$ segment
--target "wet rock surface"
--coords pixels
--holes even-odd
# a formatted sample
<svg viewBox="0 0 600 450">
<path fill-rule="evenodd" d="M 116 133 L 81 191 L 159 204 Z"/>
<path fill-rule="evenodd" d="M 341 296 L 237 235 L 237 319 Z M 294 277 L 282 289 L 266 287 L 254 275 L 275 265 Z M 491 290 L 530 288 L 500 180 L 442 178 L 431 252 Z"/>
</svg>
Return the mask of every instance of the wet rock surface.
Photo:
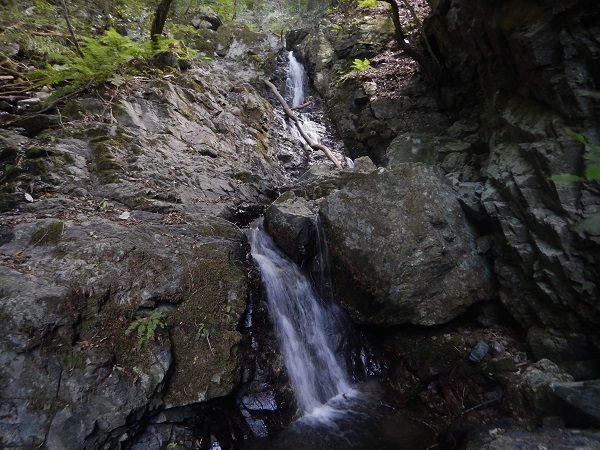
<svg viewBox="0 0 600 450">
<path fill-rule="evenodd" d="M 212 433 L 225 443 L 253 435 L 233 400 L 234 391 L 253 373 L 243 355 L 250 344 L 242 333 L 249 289 L 246 237 L 233 222 L 246 223 L 267 206 L 279 186 L 290 181 L 276 158 L 277 136 L 269 134 L 274 118 L 271 106 L 250 84 L 213 64 L 204 64 L 174 78 L 132 80 L 127 88 L 130 95 L 111 105 L 88 97 L 69 102 L 61 111 L 66 127 L 32 138 L 33 130 L 0 130 L 0 157 L 2 164 L 0 247 L 0 314 L 8 329 L 0 338 L 2 418 L 0 422 L 1 446 L 24 448 L 164 448 L 169 442 L 182 442 L 191 448 L 208 444 Z"/>
<path fill-rule="evenodd" d="M 598 181 L 566 185 L 548 180 L 551 175 L 562 173 L 582 174 L 588 164 L 582 157 L 592 153 L 564 131 L 568 126 L 583 134 L 588 141 L 598 144 L 598 103 L 580 92 L 599 90 L 597 25 L 584 18 L 598 16 L 598 4 L 577 0 L 560 6 L 545 1 L 522 10 L 509 6 L 445 1 L 429 2 L 434 14 L 424 22 L 426 33 L 449 77 L 434 90 L 405 65 L 390 78 L 385 67 L 399 67 L 401 56 L 381 47 L 366 48 L 358 43 L 342 52 L 337 44 L 362 35 L 337 16 L 323 22 L 295 47 L 306 61 L 317 88 L 327 102 L 339 132 L 352 156 L 369 155 L 376 164 L 395 170 L 409 162 L 440 168 L 456 193 L 467 220 L 476 229 L 476 251 L 493 261 L 492 277 L 499 283 L 494 292 L 523 330 L 529 330 L 526 344 L 499 357 L 492 338 L 482 340 L 491 347 L 476 365 L 495 360 L 481 375 L 493 374 L 493 383 L 485 388 L 501 395 L 496 412 L 474 421 L 493 421 L 494 414 L 525 417 L 531 430 L 551 420 L 543 418 L 561 411 L 550 385 L 572 379 L 588 380 L 600 377 L 598 366 L 598 245 L 597 232 L 584 232 L 576 226 L 581 219 L 598 213 Z M 346 184 L 334 176 L 314 172 L 298 183 L 296 193 L 312 199 L 324 198 L 321 210 L 331 240 L 338 284 L 350 292 L 362 283 L 374 292 L 386 287 L 376 275 L 383 261 L 373 264 L 364 256 L 376 234 L 390 224 L 385 216 L 403 203 L 402 195 L 391 196 L 387 209 L 376 201 L 394 182 L 382 189 L 371 173 L 369 186 L 361 185 L 360 177 Z M 597 449 L 597 435 L 575 430 L 540 431 L 538 436 L 514 425 L 491 427 L 483 441 L 465 440 L 474 423 L 466 424 L 462 431 L 450 431 L 447 447 L 486 448 L 539 448 L 562 438 L 566 449 L 579 444 Z M 436 383 L 432 388 L 446 417 L 452 416 L 452 406 L 465 411 L 451 390 L 463 381 L 439 379 L 444 370 L 434 368 L 442 358 L 433 358 L 427 369 L 414 362 L 393 373 L 398 384 L 419 385 L 432 376 Z M 350 301 L 342 294 L 343 302 L 357 321 L 376 316 L 382 303 Z M 427 361 L 433 352 L 423 341 L 401 346 L 398 356 Z M 355 57 L 368 58 L 376 69 L 341 80 Z M 330 197 L 344 206 L 339 208 L 338 230 L 327 222 Z M 461 348 L 460 358 L 480 360 L 476 340 Z M 374 206 L 351 198 L 357 184 L 368 193 Z M 497 315 L 477 319 L 484 328 L 499 323 Z M 422 278 L 423 291 L 438 280 L 430 276 Z M 457 329 L 449 330 L 449 341 L 462 334 Z M 422 200 L 414 210 L 426 210 Z M 393 321 L 389 313 L 380 325 Z M 565 427 L 563 419 L 556 421 L 555 427 Z M 521 436 L 508 435 L 508 431 L 524 432 Z M 470 400 L 485 406 L 487 399 Z M 386 247 L 372 253 L 386 255 Z M 590 421 L 569 424 L 584 427 Z M 359 308 L 376 307 L 363 314 Z M 469 380 L 481 379 L 471 372 Z"/>
<path fill-rule="evenodd" d="M 413 76 L 399 81 L 390 97 L 379 87 L 389 82 L 383 66 L 393 63 L 381 47 L 364 48 L 356 44 L 349 58 L 335 49 L 335 42 L 352 42 L 348 35 L 360 36 L 360 32 L 342 22 L 324 22 L 320 28 L 298 45 L 315 79 L 315 85 L 327 100 L 335 122 L 352 155 L 370 155 L 376 163 L 394 166 L 408 161 L 439 165 L 457 190 L 463 190 L 469 214 L 485 236 L 492 231 L 489 243 L 495 258 L 495 275 L 500 283 L 500 298 L 524 328 L 540 322 L 547 327 L 597 334 L 598 294 L 594 280 L 598 278 L 598 243 L 595 233 L 583 233 L 574 228 L 577 221 L 598 212 L 598 183 L 562 184 L 549 181 L 548 176 L 560 173 L 581 173 L 585 148 L 565 133 L 565 126 L 573 127 L 592 142 L 597 142 L 597 105 L 590 97 L 578 95 L 581 89 L 595 90 L 600 85 L 596 71 L 598 41 L 594 38 L 596 26 L 584 19 L 597 13 L 597 6 L 588 1 L 573 2 L 558 8 L 548 1 L 530 8 L 529 15 L 520 16 L 510 9 L 492 5 L 459 4 L 443 1 L 432 3 L 433 16 L 424 23 L 430 42 L 439 46 L 439 56 L 453 82 L 445 85 L 433 95 L 423 80 Z M 342 85 L 339 73 L 358 54 L 378 63 L 374 70 L 351 78 Z M 472 36 L 486 36 L 485 45 L 481 47 Z M 471 195 L 471 182 L 483 186 Z"/>
</svg>

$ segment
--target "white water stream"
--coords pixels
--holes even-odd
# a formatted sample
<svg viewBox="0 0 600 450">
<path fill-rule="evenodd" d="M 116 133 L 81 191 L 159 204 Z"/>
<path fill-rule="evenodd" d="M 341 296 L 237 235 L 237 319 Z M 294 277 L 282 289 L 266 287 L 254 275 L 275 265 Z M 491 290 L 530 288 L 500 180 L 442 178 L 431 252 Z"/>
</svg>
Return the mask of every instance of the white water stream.
<svg viewBox="0 0 600 450">
<path fill-rule="evenodd" d="M 249 446 L 248 450 L 346 450 L 350 448 L 361 450 L 376 448 L 394 450 L 411 450 L 430 447 L 431 432 L 419 422 L 413 420 L 404 412 L 388 406 L 384 391 L 378 383 L 361 381 L 358 388 L 350 384 L 364 378 L 358 374 L 378 373 L 379 367 L 363 347 L 357 348 L 343 312 L 334 302 L 329 269 L 326 242 L 321 227 L 316 224 L 318 249 L 314 265 L 315 285 L 276 245 L 272 239 L 264 230 L 261 221 L 254 224 L 248 232 L 252 255 L 260 269 L 262 281 L 266 292 L 269 314 L 273 323 L 286 371 L 292 386 L 301 417 L 276 435 Z M 287 101 L 294 107 L 305 101 L 306 72 L 290 51 L 286 89 Z M 324 126 L 311 120 L 309 114 L 299 113 L 305 130 L 318 143 L 326 130 Z M 290 131 L 296 131 L 298 139 L 302 140 L 294 126 Z"/>
<path fill-rule="evenodd" d="M 337 334 L 336 326 L 338 322 L 335 316 L 336 310 L 318 297 L 309 280 L 290 259 L 279 250 L 269 235 L 259 225 L 250 230 L 249 237 L 253 257 L 260 267 L 262 279 L 267 293 L 269 312 L 274 323 L 287 372 L 293 386 L 298 406 L 303 414 L 324 415 L 323 406 L 329 399 L 352 392 L 347 372 L 334 353 L 335 344 L 329 334 Z"/>
<path fill-rule="evenodd" d="M 291 51 L 288 54 L 288 67 L 286 81 L 286 93 L 291 99 L 291 107 L 299 107 L 304 101 L 305 96 L 304 91 L 306 80 L 306 73 L 303 66 L 295 57 Z"/>
<path fill-rule="evenodd" d="M 306 72 L 303 65 L 299 62 L 291 51 L 288 54 L 288 64 L 285 88 L 286 96 L 292 108 L 298 107 L 304 103 L 305 99 L 305 88 L 308 82 Z M 299 113 L 298 116 L 302 124 L 302 128 L 307 135 L 316 143 L 321 143 L 322 136 L 327 132 L 323 125 L 312 120 L 307 114 Z M 304 142 L 299 132 L 295 127 L 291 127 L 290 132 L 299 140 Z"/>
</svg>

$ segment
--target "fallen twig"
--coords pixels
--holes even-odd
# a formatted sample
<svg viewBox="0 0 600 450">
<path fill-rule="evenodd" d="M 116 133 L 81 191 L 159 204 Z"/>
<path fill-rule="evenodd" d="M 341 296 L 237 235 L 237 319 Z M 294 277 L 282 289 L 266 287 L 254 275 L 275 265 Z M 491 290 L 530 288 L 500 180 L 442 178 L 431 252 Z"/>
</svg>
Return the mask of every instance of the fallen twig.
<svg viewBox="0 0 600 450">
<path fill-rule="evenodd" d="M 338 169 L 342 169 L 341 164 L 328 147 L 322 144 L 318 144 L 311 140 L 309 136 L 306 134 L 301 125 L 300 120 L 292 111 L 285 100 L 278 91 L 275 85 L 268 80 L 264 79 L 263 81 L 273 92 L 276 97 L 283 107 L 284 111 L 295 123 L 302 137 L 311 148 L 322 150 Z"/>
<path fill-rule="evenodd" d="M 309 101 L 309 102 L 304 103 L 298 106 L 290 108 L 292 110 L 299 110 L 304 108 L 312 104 L 313 103 Z"/>
</svg>

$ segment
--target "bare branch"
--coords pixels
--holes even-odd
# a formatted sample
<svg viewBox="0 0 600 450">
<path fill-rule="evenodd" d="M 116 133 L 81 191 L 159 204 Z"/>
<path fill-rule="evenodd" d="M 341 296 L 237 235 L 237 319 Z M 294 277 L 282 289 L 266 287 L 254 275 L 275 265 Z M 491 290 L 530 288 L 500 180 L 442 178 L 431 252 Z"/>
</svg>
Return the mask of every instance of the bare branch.
<svg viewBox="0 0 600 450">
<path fill-rule="evenodd" d="M 285 100 L 280 94 L 277 89 L 276 86 L 269 81 L 265 79 L 263 81 L 272 91 L 282 106 L 287 116 L 291 118 L 295 123 L 298 130 L 303 138 L 311 148 L 322 150 L 338 169 L 342 169 L 341 164 L 328 147 L 324 145 L 316 143 L 310 139 L 310 137 L 306 134 L 301 125 L 300 120 L 292 111 Z"/>
</svg>

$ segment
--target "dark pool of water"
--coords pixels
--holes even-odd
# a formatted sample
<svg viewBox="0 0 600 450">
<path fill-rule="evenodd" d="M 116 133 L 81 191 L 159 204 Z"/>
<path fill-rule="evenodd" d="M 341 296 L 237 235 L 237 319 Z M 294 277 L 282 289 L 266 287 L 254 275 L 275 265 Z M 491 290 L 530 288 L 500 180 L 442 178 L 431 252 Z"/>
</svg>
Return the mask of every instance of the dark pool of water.
<svg viewBox="0 0 600 450">
<path fill-rule="evenodd" d="M 248 450 L 343 450 L 351 449 L 406 450 L 425 450 L 435 444 L 435 431 L 408 410 L 394 408 L 384 397 L 383 390 L 375 384 L 367 384 L 331 400 L 327 404 L 298 419 L 272 438 L 257 441 L 247 444 L 244 448 Z"/>
</svg>

